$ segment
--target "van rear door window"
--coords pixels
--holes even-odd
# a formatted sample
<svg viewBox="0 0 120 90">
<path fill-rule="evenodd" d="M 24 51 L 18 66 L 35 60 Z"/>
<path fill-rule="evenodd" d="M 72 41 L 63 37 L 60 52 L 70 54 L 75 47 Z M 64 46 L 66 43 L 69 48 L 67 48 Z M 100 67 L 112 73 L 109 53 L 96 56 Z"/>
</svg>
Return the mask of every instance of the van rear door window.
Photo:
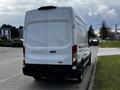
<svg viewBox="0 0 120 90">
<path fill-rule="evenodd" d="M 46 35 L 46 23 L 44 22 L 38 22 L 40 23 L 36 22 L 38 23 L 32 23 L 27 26 L 27 41 L 30 46 L 44 47 L 46 47 L 47 44 L 46 39 L 47 38 Z"/>
</svg>

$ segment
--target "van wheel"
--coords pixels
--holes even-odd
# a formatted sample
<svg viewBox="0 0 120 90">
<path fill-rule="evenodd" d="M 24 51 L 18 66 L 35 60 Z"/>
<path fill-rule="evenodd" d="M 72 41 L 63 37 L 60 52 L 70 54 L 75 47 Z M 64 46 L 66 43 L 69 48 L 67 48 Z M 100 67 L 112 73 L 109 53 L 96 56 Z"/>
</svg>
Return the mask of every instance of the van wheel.
<svg viewBox="0 0 120 90">
<path fill-rule="evenodd" d="M 88 65 L 92 64 L 91 63 L 91 56 L 90 54 L 89 60 L 87 64 Z"/>
<path fill-rule="evenodd" d="M 37 81 L 39 81 L 43 78 L 41 76 L 37 75 L 33 76 L 33 78 Z"/>
<path fill-rule="evenodd" d="M 81 83 L 83 79 L 83 65 L 79 71 L 78 69 L 77 81 L 79 83 Z"/>
<path fill-rule="evenodd" d="M 77 82 L 80 83 L 82 82 L 83 78 L 82 74 L 77 77 Z"/>
</svg>

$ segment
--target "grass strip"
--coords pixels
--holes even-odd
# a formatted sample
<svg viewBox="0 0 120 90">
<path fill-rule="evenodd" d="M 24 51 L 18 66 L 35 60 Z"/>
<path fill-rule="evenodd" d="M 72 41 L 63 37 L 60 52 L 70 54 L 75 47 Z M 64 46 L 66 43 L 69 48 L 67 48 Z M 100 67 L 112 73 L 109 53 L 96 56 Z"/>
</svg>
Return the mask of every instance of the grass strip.
<svg viewBox="0 0 120 90">
<path fill-rule="evenodd" d="M 93 90 L 120 90 L 120 55 L 116 55 L 112 56 L 104 56 L 98 57 L 98 60 L 96 70 L 95 80 L 94 83 Z"/>
</svg>

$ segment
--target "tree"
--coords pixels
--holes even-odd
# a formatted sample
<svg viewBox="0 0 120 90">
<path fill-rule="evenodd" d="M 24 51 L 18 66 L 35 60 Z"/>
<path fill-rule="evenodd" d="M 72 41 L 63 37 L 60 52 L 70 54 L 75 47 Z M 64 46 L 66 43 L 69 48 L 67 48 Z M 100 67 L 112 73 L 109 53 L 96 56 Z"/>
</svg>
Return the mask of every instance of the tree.
<svg viewBox="0 0 120 90">
<path fill-rule="evenodd" d="M 109 33 L 111 32 L 111 28 L 106 25 L 105 21 L 103 21 L 101 25 L 100 32 L 100 36 L 102 40 L 103 38 L 103 40 L 107 38 L 109 38 Z"/>
<path fill-rule="evenodd" d="M 5 28 L 11 28 L 13 26 L 8 24 L 9 25 L 5 24 L 4 24 L 0 27 Z"/>
<path fill-rule="evenodd" d="M 91 39 L 89 38 L 94 38 L 96 36 L 94 32 L 94 30 L 91 24 L 88 31 L 88 38 Z"/>
<path fill-rule="evenodd" d="M 23 26 L 19 26 L 18 30 L 19 29 L 23 29 Z"/>
<path fill-rule="evenodd" d="M 19 30 L 14 26 L 12 26 L 10 30 L 11 30 L 11 38 L 19 38 Z"/>
<path fill-rule="evenodd" d="M 23 26 L 19 26 L 18 30 L 19 28 L 19 37 L 22 38 L 23 38 Z"/>
</svg>

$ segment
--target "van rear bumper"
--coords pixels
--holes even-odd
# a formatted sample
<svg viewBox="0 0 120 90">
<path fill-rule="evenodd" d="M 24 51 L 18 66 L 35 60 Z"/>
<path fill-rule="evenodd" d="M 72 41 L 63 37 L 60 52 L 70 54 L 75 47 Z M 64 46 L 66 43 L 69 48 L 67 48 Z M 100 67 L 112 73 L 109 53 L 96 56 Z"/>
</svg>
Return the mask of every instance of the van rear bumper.
<svg viewBox="0 0 120 90">
<path fill-rule="evenodd" d="M 23 74 L 25 75 L 32 76 L 36 75 L 47 76 L 65 76 L 69 77 L 67 76 L 74 77 L 72 76 L 76 77 L 77 75 L 77 71 L 79 70 L 75 69 L 73 71 L 72 66 L 73 65 L 45 65 L 31 64 L 25 64 L 25 66 L 23 68 Z"/>
</svg>

